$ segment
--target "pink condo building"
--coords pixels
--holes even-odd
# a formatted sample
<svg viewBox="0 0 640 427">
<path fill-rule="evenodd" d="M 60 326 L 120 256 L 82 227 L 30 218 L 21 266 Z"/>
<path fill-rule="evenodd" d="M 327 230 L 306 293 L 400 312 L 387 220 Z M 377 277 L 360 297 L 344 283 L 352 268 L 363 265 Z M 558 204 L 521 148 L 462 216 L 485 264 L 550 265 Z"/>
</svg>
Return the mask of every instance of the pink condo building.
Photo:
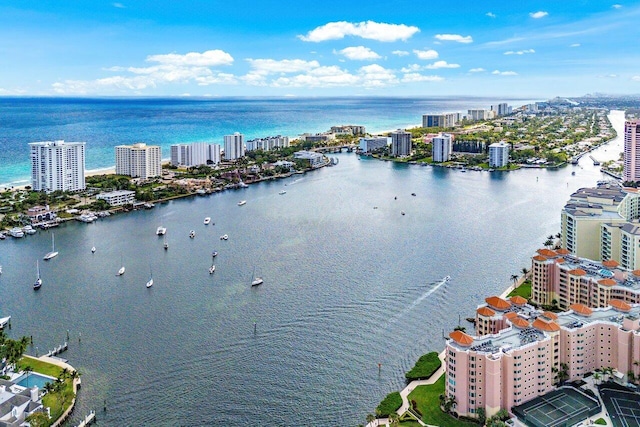
<svg viewBox="0 0 640 427">
<path fill-rule="evenodd" d="M 591 307 L 606 307 L 610 299 L 618 299 L 630 304 L 640 303 L 640 270 L 630 271 L 622 268 L 616 260 L 607 260 L 599 262 L 570 255 L 566 249 L 551 250 L 547 249 L 540 249 L 532 259 L 531 273 L 532 289 L 532 302 L 543 305 L 552 305 L 555 301 L 560 309 L 566 310 L 573 304 L 578 303 Z"/>
<path fill-rule="evenodd" d="M 571 305 L 568 311 L 557 314 L 536 309 L 519 296 L 508 300 L 495 296 L 486 299 L 486 304 L 479 307 L 476 313 L 477 336 L 472 336 L 460 331 L 452 332 L 446 346 L 446 384 L 445 393 L 456 400 L 456 410 L 459 415 L 475 416 L 479 408 L 483 408 L 490 417 L 502 409 L 508 410 L 554 389 L 557 382 L 557 372 L 566 370 L 568 380 L 578 379 L 598 368 L 613 367 L 623 375 L 629 372 L 639 376 L 640 367 L 633 363 L 640 360 L 640 305 L 631 305 L 621 300 L 611 298 L 605 307 L 593 309 L 579 303 Z"/>
</svg>

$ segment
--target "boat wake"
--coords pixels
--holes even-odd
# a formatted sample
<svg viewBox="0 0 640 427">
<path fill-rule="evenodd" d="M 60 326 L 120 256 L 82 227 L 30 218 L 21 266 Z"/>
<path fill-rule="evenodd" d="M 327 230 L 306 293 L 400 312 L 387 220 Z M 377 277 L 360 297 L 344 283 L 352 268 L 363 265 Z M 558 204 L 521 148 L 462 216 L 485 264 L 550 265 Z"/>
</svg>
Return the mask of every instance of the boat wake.
<svg viewBox="0 0 640 427">
<path fill-rule="evenodd" d="M 435 283 L 436 285 L 420 296 L 406 307 L 389 321 L 390 323 L 394 323 L 403 316 L 413 309 L 425 299 L 431 295 L 438 290 L 442 286 L 450 281 L 450 277 L 446 275 L 446 277 Z"/>
</svg>

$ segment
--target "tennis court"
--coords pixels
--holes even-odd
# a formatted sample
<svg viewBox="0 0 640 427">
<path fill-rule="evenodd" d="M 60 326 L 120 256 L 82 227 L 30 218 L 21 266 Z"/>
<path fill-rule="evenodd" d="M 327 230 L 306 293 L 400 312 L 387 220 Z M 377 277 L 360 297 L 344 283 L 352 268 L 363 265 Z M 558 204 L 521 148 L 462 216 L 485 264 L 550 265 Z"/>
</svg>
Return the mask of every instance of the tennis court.
<svg viewBox="0 0 640 427">
<path fill-rule="evenodd" d="M 610 416 L 612 422 L 615 427 L 640 427 L 640 395 L 632 392 L 618 389 L 613 389 L 606 387 L 601 387 L 599 391 L 606 408 Z"/>
<path fill-rule="evenodd" d="M 600 412 L 600 405 L 596 400 L 570 387 L 563 387 L 561 388 L 536 398 L 524 404 L 512 408 L 513 413 L 523 422 L 534 427 L 560 427 L 571 426 L 590 417 L 590 416 Z"/>
</svg>

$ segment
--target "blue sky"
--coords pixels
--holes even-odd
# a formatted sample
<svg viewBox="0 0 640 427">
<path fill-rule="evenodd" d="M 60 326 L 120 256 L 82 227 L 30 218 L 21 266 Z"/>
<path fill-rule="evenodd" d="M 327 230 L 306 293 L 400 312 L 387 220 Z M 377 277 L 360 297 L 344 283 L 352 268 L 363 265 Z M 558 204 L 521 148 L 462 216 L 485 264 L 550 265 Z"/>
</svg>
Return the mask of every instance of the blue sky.
<svg viewBox="0 0 640 427">
<path fill-rule="evenodd" d="M 181 0 L 128 1 L 79 0 L 75 1 L 0 0 L 0 95 L 117 96 L 325 96 L 347 95 L 386 96 L 445 96 L 452 95 L 542 98 L 556 96 L 579 96 L 587 93 L 640 94 L 640 2 L 584 1 L 553 1 L 486 2 L 470 1 L 370 1 L 301 0 L 290 2 L 270 0 L 198 1 Z"/>
</svg>

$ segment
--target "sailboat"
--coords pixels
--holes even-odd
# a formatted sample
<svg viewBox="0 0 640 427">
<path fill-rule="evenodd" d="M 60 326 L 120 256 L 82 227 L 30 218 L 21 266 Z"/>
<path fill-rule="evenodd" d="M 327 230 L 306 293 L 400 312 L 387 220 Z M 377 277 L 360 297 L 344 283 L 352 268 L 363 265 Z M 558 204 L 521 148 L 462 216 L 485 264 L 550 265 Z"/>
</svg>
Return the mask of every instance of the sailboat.
<svg viewBox="0 0 640 427">
<path fill-rule="evenodd" d="M 150 278 L 148 282 L 146 283 L 146 287 L 149 288 L 152 286 L 153 286 L 154 281 L 153 280 L 151 269 L 150 270 Z"/>
<path fill-rule="evenodd" d="M 168 250 L 169 246 L 167 241 L 166 240 L 166 236 L 164 239 L 164 244 L 163 246 L 165 250 Z"/>
<path fill-rule="evenodd" d="M 40 288 L 42 285 L 42 280 L 40 276 L 39 266 L 38 261 L 36 261 L 37 269 L 37 278 L 33 285 L 33 289 L 36 290 L 40 289 Z"/>
<path fill-rule="evenodd" d="M 94 246 L 92 246 L 91 251 L 93 253 L 97 252 L 96 251 L 96 247 Z"/>
<path fill-rule="evenodd" d="M 123 275 L 125 272 L 125 268 L 123 264 L 122 258 L 122 254 L 121 256 L 121 267 L 116 275 L 119 276 Z"/>
<path fill-rule="evenodd" d="M 255 274 L 255 268 L 254 266 L 254 271 L 252 276 L 253 278 L 251 285 L 252 287 L 261 285 L 263 283 L 263 279 L 260 277 L 256 277 Z"/>
<path fill-rule="evenodd" d="M 55 246 L 54 235 L 52 232 L 52 251 L 47 253 L 44 257 L 43 259 L 45 260 L 49 260 L 57 256 L 59 252 L 55 251 Z"/>
</svg>

